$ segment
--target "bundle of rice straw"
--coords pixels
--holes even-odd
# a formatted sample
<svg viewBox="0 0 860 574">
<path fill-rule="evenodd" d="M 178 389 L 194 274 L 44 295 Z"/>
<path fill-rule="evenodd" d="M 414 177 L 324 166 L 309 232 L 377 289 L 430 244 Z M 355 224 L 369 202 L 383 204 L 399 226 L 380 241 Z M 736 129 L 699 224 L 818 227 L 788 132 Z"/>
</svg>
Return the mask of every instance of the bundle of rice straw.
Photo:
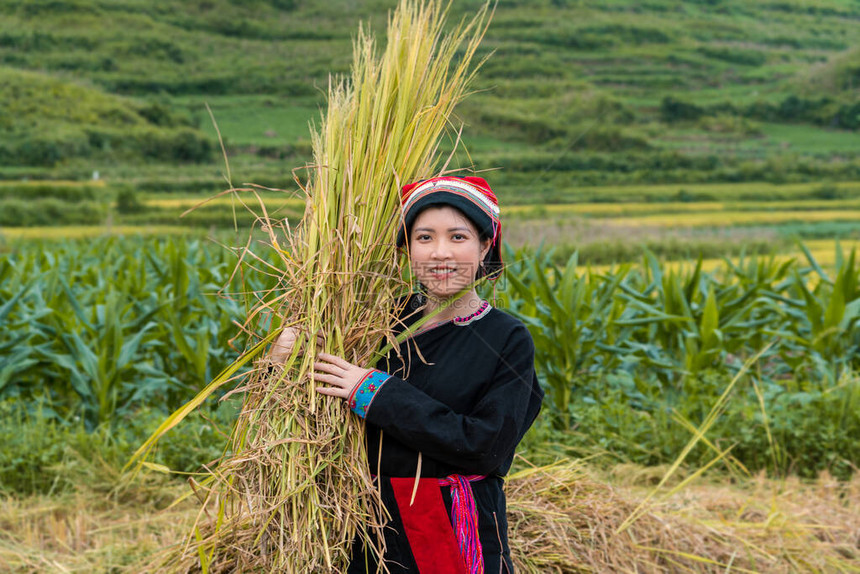
<svg viewBox="0 0 860 574">
<path fill-rule="evenodd" d="M 314 161 L 306 186 L 307 202 L 302 224 L 293 229 L 272 224 L 264 210 L 262 219 L 268 232 L 268 246 L 280 254 L 279 268 L 269 270 L 281 278 L 278 289 L 260 294 L 247 328 L 269 332 L 191 402 L 171 416 L 133 459 L 141 462 L 157 440 L 247 364 L 263 365 L 262 354 L 284 327 L 295 327 L 300 334 L 290 360 L 272 375 L 259 367 L 243 379 L 244 404 L 225 455 L 202 484 L 205 504 L 198 525 L 186 543 L 162 563 L 164 570 L 218 572 L 229 571 L 344 572 L 351 542 L 366 523 L 371 544 L 380 545 L 381 508 L 372 485 L 359 420 L 350 414 L 344 401 L 316 394 L 309 375 L 318 349 L 308 341 L 324 333 L 324 350 L 363 366 L 369 364 L 389 332 L 402 280 L 394 239 L 400 217 L 399 190 L 401 183 L 436 176 L 443 168 L 438 147 L 450 123 L 453 108 L 464 96 L 477 68 L 472 61 L 490 18 L 488 5 L 448 34 L 443 31 L 446 12 L 438 1 L 402 0 L 388 23 L 388 43 L 379 56 L 372 37 L 359 27 L 350 81 L 330 81 L 327 106 L 319 131 L 312 134 Z"/>
</svg>

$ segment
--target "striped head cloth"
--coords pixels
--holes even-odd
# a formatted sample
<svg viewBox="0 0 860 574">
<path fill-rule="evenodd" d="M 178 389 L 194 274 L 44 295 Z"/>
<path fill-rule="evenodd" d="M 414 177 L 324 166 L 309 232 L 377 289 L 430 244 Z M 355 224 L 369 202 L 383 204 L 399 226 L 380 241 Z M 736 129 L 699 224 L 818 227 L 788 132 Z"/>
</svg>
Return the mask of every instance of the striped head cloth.
<svg viewBox="0 0 860 574">
<path fill-rule="evenodd" d="M 421 181 L 404 186 L 401 191 L 401 222 L 397 237 L 397 244 L 400 248 L 405 245 L 408 234 L 419 213 L 428 207 L 446 205 L 458 209 L 477 227 L 482 239 L 490 238 L 491 246 L 478 273 L 478 277 L 487 276 L 491 279 L 496 279 L 501 273 L 503 264 L 501 253 L 501 227 L 500 212 L 497 198 L 484 178 L 470 176 L 466 177 L 444 176 Z"/>
</svg>

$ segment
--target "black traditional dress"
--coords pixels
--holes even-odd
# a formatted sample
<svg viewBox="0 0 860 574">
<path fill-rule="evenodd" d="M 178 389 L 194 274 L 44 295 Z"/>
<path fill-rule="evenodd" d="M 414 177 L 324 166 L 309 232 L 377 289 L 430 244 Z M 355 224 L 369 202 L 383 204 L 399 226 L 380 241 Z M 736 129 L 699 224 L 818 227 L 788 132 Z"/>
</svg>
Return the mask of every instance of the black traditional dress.
<svg viewBox="0 0 860 574">
<path fill-rule="evenodd" d="M 412 336 L 395 351 L 391 351 L 356 388 L 350 398 L 350 407 L 367 421 L 367 444 L 370 464 L 381 483 L 382 499 L 392 518 L 385 529 L 385 563 L 391 573 L 436 573 L 513 572 L 508 543 L 503 478 L 511 466 L 515 448 L 538 414 L 543 394 L 534 371 L 534 347 L 530 334 L 519 320 L 484 303 L 475 314 L 445 322 Z M 376 572 L 376 563 L 371 553 L 355 543 L 349 573 Z M 407 326 L 419 318 L 420 297 L 411 298 L 403 322 Z M 419 488 L 413 493 L 421 453 Z"/>
</svg>

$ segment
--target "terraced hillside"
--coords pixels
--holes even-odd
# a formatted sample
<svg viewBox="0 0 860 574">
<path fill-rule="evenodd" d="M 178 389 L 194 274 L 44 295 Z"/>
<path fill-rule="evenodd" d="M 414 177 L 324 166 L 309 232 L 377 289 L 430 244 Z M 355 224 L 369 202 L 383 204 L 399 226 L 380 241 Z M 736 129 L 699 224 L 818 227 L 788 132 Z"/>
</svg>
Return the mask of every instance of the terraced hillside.
<svg viewBox="0 0 860 574">
<path fill-rule="evenodd" d="M 477 93 L 461 108 L 470 155 L 461 154 L 460 164 L 502 170 L 493 176 L 502 194 L 535 194 L 542 202 L 579 185 L 674 182 L 849 179 L 859 177 L 860 2 L 853 0 L 772 0 L 750 3 L 739 0 L 675 1 L 527 0 L 501 3 L 483 48 L 491 56 L 480 75 Z M 38 0 L 22 3 L 0 2 L 0 78 L 29 82 L 37 90 L 48 81 L 70 85 L 86 106 L 112 96 L 127 107 L 145 111 L 153 132 L 170 125 L 194 127 L 212 142 L 215 134 L 203 103 L 209 103 L 229 145 L 236 175 L 264 184 L 283 185 L 291 169 L 307 159 L 307 121 L 316 116 L 329 73 L 348 69 L 351 35 L 359 19 L 379 30 L 395 0 L 313 2 L 298 0 L 236 2 L 225 0 L 145 2 L 141 0 Z M 72 114 L 63 122 L 40 121 L 64 115 L 64 97 L 48 95 L 22 115 L 23 90 L 0 98 L 4 138 L 26 131 L 35 142 L 59 142 L 52 153 L 22 153 L 19 146 L 0 158 L 0 174 L 6 177 L 89 177 L 94 169 L 113 179 L 162 179 L 165 191 L 189 176 L 219 182 L 221 160 L 211 147 L 164 157 L 147 150 L 146 139 L 130 129 L 125 139 L 104 136 L 124 131 L 124 114 L 102 114 L 98 128 Z M 475 9 L 477 1 L 454 2 L 455 16 Z M 76 129 L 84 134 L 77 145 L 62 145 Z"/>
</svg>

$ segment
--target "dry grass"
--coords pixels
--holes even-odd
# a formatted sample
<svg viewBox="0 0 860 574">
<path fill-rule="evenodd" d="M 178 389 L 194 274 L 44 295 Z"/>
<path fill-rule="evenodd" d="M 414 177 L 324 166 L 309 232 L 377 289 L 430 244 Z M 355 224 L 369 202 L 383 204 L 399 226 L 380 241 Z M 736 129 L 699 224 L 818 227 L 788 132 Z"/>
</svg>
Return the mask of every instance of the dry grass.
<svg viewBox="0 0 860 574">
<path fill-rule="evenodd" d="M 183 485 L 158 480 L 145 487 L 141 483 L 119 495 L 81 485 L 76 492 L 55 496 L 35 496 L 27 498 L 0 497 L 0 572 L 22 572 L 37 573 L 142 571 L 138 564 L 154 553 L 183 539 L 195 518 L 195 509 L 188 503 L 163 510 L 186 489 Z"/>
<path fill-rule="evenodd" d="M 653 505 L 631 526 L 618 534 L 618 530 L 644 497 L 647 490 L 636 481 L 632 485 L 614 484 L 595 478 L 585 467 L 573 462 L 511 477 L 508 489 L 512 544 L 520 570 L 527 573 L 568 572 L 860 572 L 860 476 L 848 483 L 838 483 L 825 476 L 815 483 L 803 483 L 795 479 L 778 482 L 759 477 L 741 486 L 718 483 L 689 487 Z M 652 477 L 645 471 L 646 483 Z"/>
<path fill-rule="evenodd" d="M 507 487 L 512 549 L 519 572 L 530 574 L 597 572 L 615 573 L 730 572 L 860 572 L 860 476 L 842 484 L 825 475 L 810 483 L 793 478 L 776 481 L 759 476 L 741 481 L 718 476 L 658 501 L 624 533 L 615 532 L 659 479 L 665 469 L 619 466 L 599 474 L 581 462 L 567 461 L 551 467 L 523 470 L 510 476 Z M 56 497 L 0 498 L 0 572 L 147 572 L 146 557 L 182 538 L 196 518 L 199 506 L 187 502 L 166 510 L 156 511 L 186 488 L 180 484 L 156 480 L 156 484 L 141 482 L 122 494 L 110 494 L 83 486 L 75 493 Z"/>
</svg>

